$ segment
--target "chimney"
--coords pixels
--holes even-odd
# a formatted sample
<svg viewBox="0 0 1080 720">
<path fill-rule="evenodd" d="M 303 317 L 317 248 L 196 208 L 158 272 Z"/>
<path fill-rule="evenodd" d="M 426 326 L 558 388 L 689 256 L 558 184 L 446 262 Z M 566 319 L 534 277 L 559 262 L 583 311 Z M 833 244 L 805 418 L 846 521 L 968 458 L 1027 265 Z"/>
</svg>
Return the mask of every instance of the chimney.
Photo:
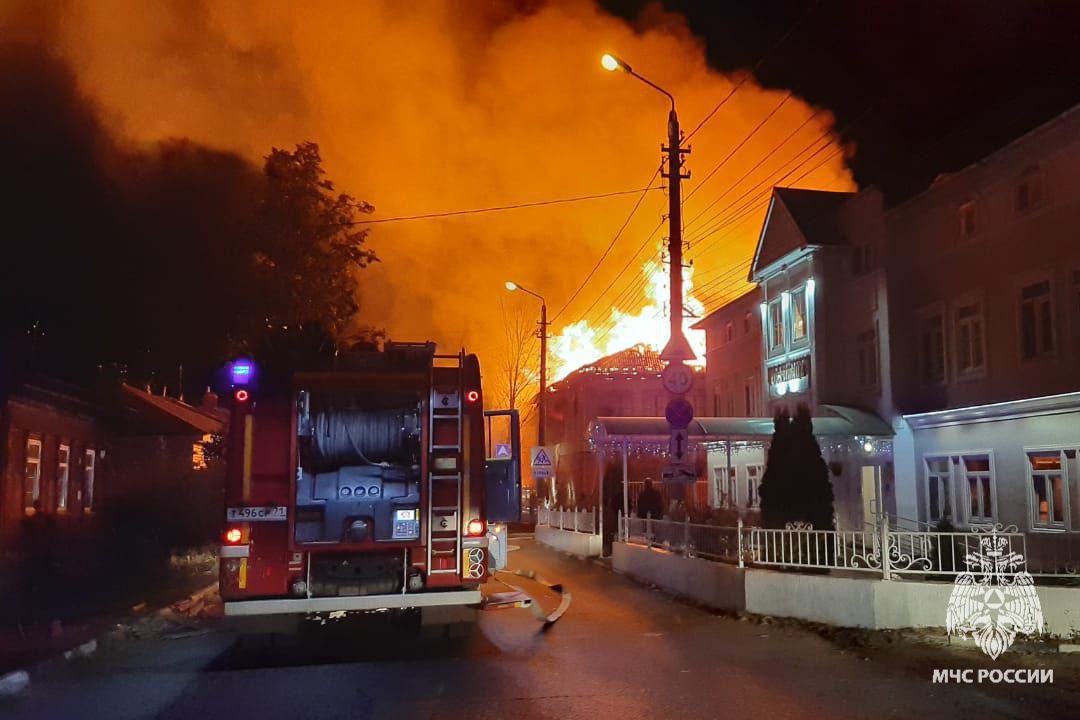
<svg viewBox="0 0 1080 720">
<path fill-rule="evenodd" d="M 203 396 L 201 402 L 201 408 L 208 410 L 216 410 L 218 407 L 218 403 L 219 399 L 218 395 L 211 390 L 208 386 Z"/>
</svg>

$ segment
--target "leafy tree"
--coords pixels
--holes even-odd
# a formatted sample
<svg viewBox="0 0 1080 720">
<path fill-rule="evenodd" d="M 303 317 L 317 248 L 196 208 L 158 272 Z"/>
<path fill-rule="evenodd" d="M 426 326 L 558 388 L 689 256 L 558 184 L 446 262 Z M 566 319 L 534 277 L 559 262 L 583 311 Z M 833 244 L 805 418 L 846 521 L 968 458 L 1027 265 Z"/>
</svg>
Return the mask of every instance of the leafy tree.
<svg viewBox="0 0 1080 720">
<path fill-rule="evenodd" d="M 318 321 L 336 338 L 344 336 L 358 309 L 356 271 L 378 260 L 373 250 L 364 248 L 369 229 L 355 229 L 356 213 L 373 213 L 373 206 L 356 200 L 348 194 L 336 192 L 333 182 L 325 177 L 318 146 L 313 142 L 298 144 L 293 152 L 274 148 L 265 161 L 266 192 L 260 211 L 257 249 L 252 258 L 257 272 L 265 323 L 282 327 Z"/>
<path fill-rule="evenodd" d="M 786 408 L 778 408 L 774 414 L 774 430 L 768 451 L 766 468 L 761 481 L 760 494 L 762 526 L 769 528 L 783 528 L 786 522 L 790 522 L 794 514 L 794 493 L 791 486 L 792 476 L 790 469 L 790 420 Z"/>
</svg>

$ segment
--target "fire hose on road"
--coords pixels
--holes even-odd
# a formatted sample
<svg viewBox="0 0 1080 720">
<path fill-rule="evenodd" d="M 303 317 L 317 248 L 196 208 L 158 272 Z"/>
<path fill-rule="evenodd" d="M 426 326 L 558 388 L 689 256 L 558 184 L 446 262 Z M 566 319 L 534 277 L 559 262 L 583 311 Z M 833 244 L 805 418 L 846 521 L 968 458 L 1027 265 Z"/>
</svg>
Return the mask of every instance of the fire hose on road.
<svg viewBox="0 0 1080 720">
<path fill-rule="evenodd" d="M 522 588 L 500 578 L 497 580 L 513 590 L 513 592 L 497 593 L 485 597 L 483 607 L 486 611 L 514 607 L 528 607 L 538 621 L 542 623 L 542 630 L 546 630 L 559 620 L 571 604 L 572 596 L 560 583 L 552 583 L 530 569 L 498 570 L 499 575 L 514 575 L 534 581 L 546 587 L 560 596 L 559 606 L 550 613 L 545 613 L 540 603 Z"/>
</svg>

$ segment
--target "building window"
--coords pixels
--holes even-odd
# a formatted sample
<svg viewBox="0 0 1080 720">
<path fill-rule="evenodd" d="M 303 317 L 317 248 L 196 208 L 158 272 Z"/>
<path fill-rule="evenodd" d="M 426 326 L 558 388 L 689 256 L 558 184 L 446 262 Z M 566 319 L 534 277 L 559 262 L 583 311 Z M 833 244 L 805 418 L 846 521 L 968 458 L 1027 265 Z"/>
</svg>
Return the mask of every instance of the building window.
<svg viewBox="0 0 1080 720">
<path fill-rule="evenodd" d="M 744 334 L 747 335 L 751 334 L 753 326 L 753 313 L 747 312 L 744 316 L 743 322 L 744 330 Z"/>
<path fill-rule="evenodd" d="M 959 306 L 957 310 L 956 344 L 957 370 L 958 374 L 966 374 L 982 371 L 985 367 L 985 341 L 982 308 L 980 301 Z"/>
<path fill-rule="evenodd" d="M 1053 352 L 1054 346 L 1051 292 L 1049 280 L 1022 287 L 1020 296 L 1021 351 L 1024 359 L 1033 359 Z"/>
<path fill-rule="evenodd" d="M 797 342 L 806 339 L 808 331 L 807 316 L 807 298 L 805 286 L 795 291 L 791 295 L 790 305 L 791 321 L 791 337 L 793 342 Z"/>
<path fill-rule="evenodd" d="M 725 327 L 724 336 L 725 343 L 729 343 L 733 340 L 734 334 L 734 326 L 732 322 L 728 322 Z"/>
<path fill-rule="evenodd" d="M 744 415 L 750 418 L 753 414 L 752 394 L 753 396 L 753 384 L 752 379 L 748 379 L 744 384 Z"/>
<path fill-rule="evenodd" d="M 922 379 L 925 384 L 935 384 L 944 382 L 946 361 L 945 357 L 944 322 L 941 312 L 922 318 L 920 363 Z"/>
<path fill-rule="evenodd" d="M 878 366 L 878 355 L 876 331 L 872 329 L 859 333 L 857 337 L 858 377 L 860 386 L 865 388 L 876 387 L 879 379 Z"/>
<path fill-rule="evenodd" d="M 993 495 L 993 476 L 990 455 L 966 455 L 961 457 L 961 463 L 969 501 L 968 514 L 969 522 L 993 522 L 994 518 Z"/>
<path fill-rule="evenodd" d="M 976 206 L 974 201 L 968 201 L 960 206 L 958 213 L 960 239 L 968 239 L 974 236 L 977 230 L 976 221 Z"/>
<path fill-rule="evenodd" d="M 94 449 L 88 448 L 85 452 L 83 494 L 82 498 L 83 502 L 83 508 L 88 511 L 93 509 L 94 495 L 94 487 L 96 464 L 96 454 Z"/>
<path fill-rule="evenodd" d="M 39 508 L 41 491 L 41 468 L 42 444 L 40 439 L 28 438 L 25 450 L 24 479 L 25 509 L 32 514 Z"/>
<path fill-rule="evenodd" d="M 726 469 L 727 481 L 722 487 L 721 500 L 721 507 L 732 509 L 737 508 L 737 466 L 733 466 Z"/>
<path fill-rule="evenodd" d="M 783 313 L 782 302 L 779 298 L 770 302 L 768 307 L 769 329 L 769 347 L 770 351 L 776 350 L 782 348 L 784 343 Z"/>
<path fill-rule="evenodd" d="M 1015 201 L 1016 211 L 1021 214 L 1028 212 L 1041 206 L 1045 199 L 1045 177 L 1041 169 L 1034 167 L 1029 167 L 1022 175 L 1016 187 Z"/>
<path fill-rule="evenodd" d="M 1033 520 L 1033 528 L 1065 530 L 1067 527 L 1068 512 L 1067 507 L 1068 489 L 1061 451 L 1028 452 Z"/>
<path fill-rule="evenodd" d="M 872 245 L 868 242 L 855 244 L 853 247 L 853 258 L 852 267 L 853 275 L 858 276 L 865 274 L 872 270 L 874 261 Z"/>
<path fill-rule="evenodd" d="M 57 462 L 56 489 L 57 488 L 56 508 L 59 513 L 67 512 L 69 482 L 70 460 L 70 446 L 66 444 L 60 444 L 58 449 Z"/>
<path fill-rule="evenodd" d="M 951 484 L 950 463 L 948 457 L 929 457 L 925 459 L 926 466 L 927 488 L 927 517 L 930 522 L 937 522 L 952 518 Z"/>
<path fill-rule="evenodd" d="M 747 465 L 747 508 L 756 508 L 760 507 L 760 483 L 764 468 L 760 465 Z"/>
</svg>

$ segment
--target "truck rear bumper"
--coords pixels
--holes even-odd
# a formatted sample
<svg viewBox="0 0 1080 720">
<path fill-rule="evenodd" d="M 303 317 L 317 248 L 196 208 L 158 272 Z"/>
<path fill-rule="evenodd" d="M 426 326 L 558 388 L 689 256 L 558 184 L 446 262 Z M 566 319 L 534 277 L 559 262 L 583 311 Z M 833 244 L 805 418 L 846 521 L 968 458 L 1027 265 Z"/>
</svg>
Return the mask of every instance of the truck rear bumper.
<svg viewBox="0 0 1080 720">
<path fill-rule="evenodd" d="M 475 605 L 481 604 L 482 596 L 479 590 L 373 595 L 363 596 L 249 600 L 224 602 L 224 614 L 228 617 L 316 613 L 321 612 L 352 611 Z"/>
</svg>

